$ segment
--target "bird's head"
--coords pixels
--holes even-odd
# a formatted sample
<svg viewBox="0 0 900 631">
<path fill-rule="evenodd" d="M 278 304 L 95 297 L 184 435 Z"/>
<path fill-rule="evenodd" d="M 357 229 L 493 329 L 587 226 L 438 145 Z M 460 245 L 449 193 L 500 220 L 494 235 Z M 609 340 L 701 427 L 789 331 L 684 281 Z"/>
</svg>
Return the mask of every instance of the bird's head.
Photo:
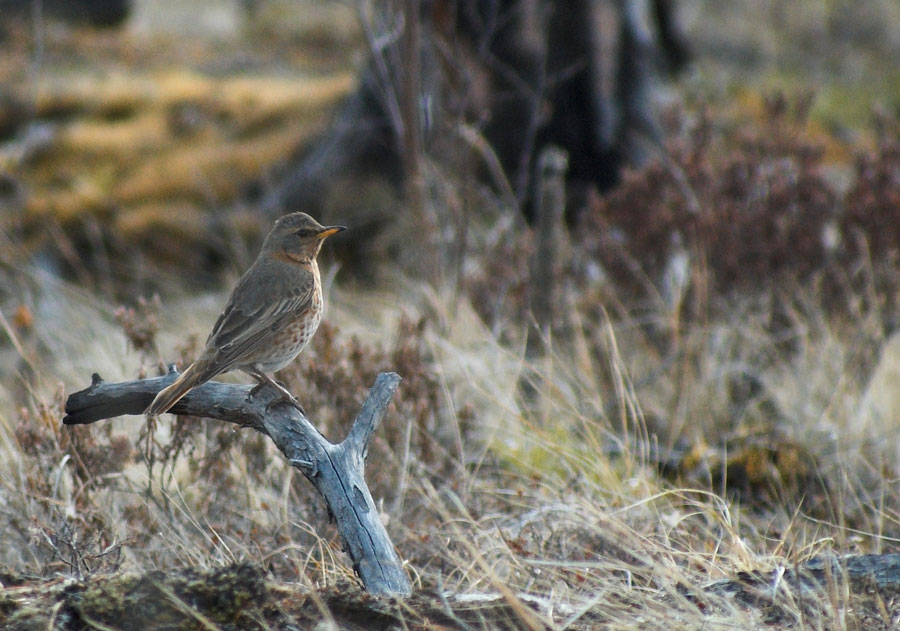
<svg viewBox="0 0 900 631">
<path fill-rule="evenodd" d="M 324 240 L 336 233 L 347 229 L 343 226 L 324 226 L 306 213 L 298 212 L 280 217 L 263 244 L 263 251 L 276 255 L 284 256 L 294 261 L 301 262 L 313 261 L 318 253 Z"/>
</svg>

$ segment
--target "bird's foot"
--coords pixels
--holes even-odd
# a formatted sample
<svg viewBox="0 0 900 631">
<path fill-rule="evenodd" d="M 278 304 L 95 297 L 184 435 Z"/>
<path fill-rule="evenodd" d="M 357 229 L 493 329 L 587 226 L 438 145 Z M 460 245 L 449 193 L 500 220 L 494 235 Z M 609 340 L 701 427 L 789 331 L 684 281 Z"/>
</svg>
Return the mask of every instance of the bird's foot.
<svg viewBox="0 0 900 631">
<path fill-rule="evenodd" d="M 269 383 L 265 381 L 258 381 L 248 393 L 246 397 L 246 402 L 251 403 L 254 397 Z"/>
<path fill-rule="evenodd" d="M 306 413 L 303 407 L 291 393 L 287 389 L 283 383 L 273 379 L 261 371 L 257 370 L 247 371 L 257 379 L 258 383 L 248 392 L 248 402 L 256 394 L 268 385 L 279 392 L 281 396 L 270 401 L 266 404 L 265 413 L 269 413 L 270 409 L 282 403 L 287 403 L 293 406 L 305 417 Z"/>
<path fill-rule="evenodd" d="M 258 381 L 250 390 L 247 394 L 247 399 L 251 399 L 257 395 L 260 391 L 268 385 L 268 381 Z"/>
<path fill-rule="evenodd" d="M 274 407 L 283 403 L 292 405 L 294 407 L 305 417 L 306 413 L 303 407 L 295 397 L 285 390 L 283 390 L 281 396 L 270 401 L 266 405 L 265 412 L 267 413 Z"/>
</svg>

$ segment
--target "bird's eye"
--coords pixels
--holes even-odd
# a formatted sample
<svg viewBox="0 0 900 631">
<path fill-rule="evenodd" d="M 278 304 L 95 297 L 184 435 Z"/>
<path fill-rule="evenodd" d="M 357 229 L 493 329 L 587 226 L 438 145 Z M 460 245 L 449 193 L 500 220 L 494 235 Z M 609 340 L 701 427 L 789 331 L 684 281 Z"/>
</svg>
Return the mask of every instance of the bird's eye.
<svg viewBox="0 0 900 631">
<path fill-rule="evenodd" d="M 306 238 L 314 236 L 316 232 L 310 229 L 304 228 L 297 231 L 296 233 L 300 238 Z"/>
</svg>

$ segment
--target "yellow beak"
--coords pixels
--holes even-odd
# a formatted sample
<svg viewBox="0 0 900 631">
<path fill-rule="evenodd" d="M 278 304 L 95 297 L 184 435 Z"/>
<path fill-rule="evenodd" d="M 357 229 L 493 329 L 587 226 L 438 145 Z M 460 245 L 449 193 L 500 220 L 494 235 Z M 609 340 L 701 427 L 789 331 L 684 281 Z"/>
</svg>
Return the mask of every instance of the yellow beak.
<svg viewBox="0 0 900 631">
<path fill-rule="evenodd" d="M 324 229 L 324 230 L 318 233 L 317 237 L 319 240 L 323 240 L 328 237 L 339 232 L 346 230 L 347 228 L 343 226 L 331 226 Z"/>
</svg>

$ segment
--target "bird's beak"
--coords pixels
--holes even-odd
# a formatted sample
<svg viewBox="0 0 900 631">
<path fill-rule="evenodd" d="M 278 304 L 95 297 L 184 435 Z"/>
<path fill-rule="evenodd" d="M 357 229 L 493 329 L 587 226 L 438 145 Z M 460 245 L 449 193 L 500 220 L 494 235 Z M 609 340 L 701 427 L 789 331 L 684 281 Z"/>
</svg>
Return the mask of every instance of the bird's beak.
<svg viewBox="0 0 900 631">
<path fill-rule="evenodd" d="M 318 233 L 317 237 L 319 240 L 323 240 L 328 237 L 339 232 L 346 230 L 347 228 L 343 226 L 329 226 L 324 229 Z"/>
</svg>

